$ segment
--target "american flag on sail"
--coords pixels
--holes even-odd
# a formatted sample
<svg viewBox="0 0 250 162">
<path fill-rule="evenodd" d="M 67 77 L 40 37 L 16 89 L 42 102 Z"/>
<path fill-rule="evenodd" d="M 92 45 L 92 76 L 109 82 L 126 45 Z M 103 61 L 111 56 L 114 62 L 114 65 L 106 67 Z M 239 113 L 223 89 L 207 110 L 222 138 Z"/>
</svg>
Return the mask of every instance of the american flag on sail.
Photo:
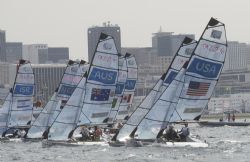
<svg viewBox="0 0 250 162">
<path fill-rule="evenodd" d="M 201 82 L 191 81 L 190 81 L 187 92 L 187 95 L 192 96 L 205 96 L 207 93 L 210 86 L 210 83 Z"/>
</svg>

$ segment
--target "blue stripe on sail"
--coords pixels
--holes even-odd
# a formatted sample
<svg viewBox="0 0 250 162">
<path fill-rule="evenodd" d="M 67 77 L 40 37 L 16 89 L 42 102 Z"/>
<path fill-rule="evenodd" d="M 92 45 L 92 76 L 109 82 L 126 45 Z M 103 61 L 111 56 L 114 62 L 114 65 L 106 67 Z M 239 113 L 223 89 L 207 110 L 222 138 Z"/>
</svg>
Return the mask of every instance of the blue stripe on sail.
<svg viewBox="0 0 250 162">
<path fill-rule="evenodd" d="M 210 78 L 214 79 L 212 78 L 217 78 L 222 66 L 222 64 L 217 63 L 205 60 L 199 59 L 200 58 L 195 58 L 191 63 L 187 70 L 187 72 L 197 73 L 198 74 L 204 77 Z"/>
<path fill-rule="evenodd" d="M 118 83 L 116 85 L 115 94 L 122 94 L 123 90 L 125 86 L 124 84 Z"/>
<path fill-rule="evenodd" d="M 76 87 L 75 86 L 71 87 L 73 86 L 63 85 L 59 88 L 58 94 L 60 95 L 64 95 L 71 96 L 74 91 Z"/>
<path fill-rule="evenodd" d="M 135 88 L 136 80 L 127 80 L 125 84 L 125 89 L 129 90 L 133 90 Z"/>
<path fill-rule="evenodd" d="M 178 73 L 174 71 L 170 71 L 169 75 L 167 76 L 164 82 L 165 83 L 170 84 L 175 78 L 177 74 Z"/>
<path fill-rule="evenodd" d="M 32 85 L 19 85 L 17 83 L 14 89 L 14 94 L 27 95 L 32 95 L 33 93 L 34 86 Z"/>
<path fill-rule="evenodd" d="M 88 80 L 92 80 L 100 82 L 106 84 L 115 84 L 117 75 L 117 72 L 108 70 L 101 69 L 94 67 L 91 72 L 89 76 Z"/>
</svg>

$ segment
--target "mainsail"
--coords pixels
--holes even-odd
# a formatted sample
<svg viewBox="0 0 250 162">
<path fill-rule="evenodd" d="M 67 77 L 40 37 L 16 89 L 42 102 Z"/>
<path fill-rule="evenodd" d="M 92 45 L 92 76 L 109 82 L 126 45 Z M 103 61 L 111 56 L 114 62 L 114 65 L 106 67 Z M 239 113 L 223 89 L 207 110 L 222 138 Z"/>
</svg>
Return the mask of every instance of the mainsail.
<svg viewBox="0 0 250 162">
<path fill-rule="evenodd" d="M 122 120 L 128 118 L 130 108 L 131 108 L 134 95 L 135 91 L 135 88 L 137 80 L 137 70 L 138 72 L 136 61 L 134 56 L 128 53 L 126 53 L 125 58 L 126 59 L 126 63 L 128 71 L 127 80 L 126 80 L 124 92 L 119 106 L 118 112 L 116 116 L 116 120 Z"/>
<path fill-rule="evenodd" d="M 111 123 L 115 122 L 115 118 L 117 113 L 118 113 L 119 108 L 122 98 L 122 97 L 124 93 L 125 85 L 127 78 L 128 74 L 128 70 L 126 60 L 124 56 L 119 56 L 118 78 L 115 91 L 115 97 L 113 99 L 111 109 L 109 116 L 108 122 Z"/>
<path fill-rule="evenodd" d="M 86 92 L 82 109 L 81 114 L 78 125 L 82 125 L 91 124 L 91 125 L 102 124 L 108 121 L 109 113 L 111 109 L 113 99 L 115 95 L 115 90 L 117 81 L 118 73 L 118 54 L 117 49 L 115 45 L 114 38 L 108 35 L 101 33 L 90 67 L 86 83 Z"/>
<path fill-rule="evenodd" d="M 124 140 L 129 137 L 129 136 L 132 132 L 134 133 L 137 129 L 137 127 L 148 113 L 154 104 L 159 98 L 162 94 L 167 88 L 177 75 L 185 63 L 189 60 L 194 49 L 197 43 L 197 42 L 191 39 L 186 37 L 183 41 L 174 58 L 173 59 L 171 64 L 169 68 L 166 73 L 162 75 L 162 76 L 153 88 L 145 98 L 142 102 L 132 114 L 128 120 L 120 130 L 118 134 L 117 139 L 121 141 Z"/>
<path fill-rule="evenodd" d="M 62 140 L 67 141 L 69 137 L 70 132 L 74 130 L 76 128 L 79 117 L 81 110 L 82 104 L 83 106 L 83 101 L 85 94 L 85 90 L 86 76 L 88 75 L 85 75 L 82 79 L 65 105 L 53 124 L 52 125 L 49 131 L 48 139 L 51 140 Z"/>
<path fill-rule="evenodd" d="M 66 68 L 61 80 L 59 87 L 54 93 L 50 100 L 34 122 L 28 132 L 27 137 L 30 138 L 41 138 L 43 137 L 43 133 L 50 127 L 60 112 L 61 110 L 62 104 L 65 104 L 69 98 L 71 96 L 77 85 L 80 81 L 82 77 L 82 75 L 86 72 L 88 64 L 86 66 L 85 61 L 81 61 L 80 63 L 70 60 Z"/>
<path fill-rule="evenodd" d="M 12 94 L 11 105 L 9 110 L 8 123 L 8 127 L 10 128 L 29 127 L 32 119 L 33 102 L 34 90 L 34 75 L 30 62 L 25 60 L 20 60 L 18 65 L 17 66 L 17 72 L 13 88 Z"/>
<path fill-rule="evenodd" d="M 224 64 L 227 48 L 227 41 L 226 36 L 225 25 L 221 22 L 213 18 L 211 18 L 202 35 L 192 57 L 188 66 L 187 71 L 185 75 L 185 82 L 177 105 L 173 112 L 169 112 L 168 119 L 171 123 L 178 120 L 198 120 L 200 117 L 204 109 L 207 105 L 210 98 L 217 83 Z"/>
<path fill-rule="evenodd" d="M 11 108 L 12 98 L 12 88 L 11 90 L 5 99 L 4 103 L 1 108 L 0 111 L 0 135 L 1 135 L 5 132 L 7 128 L 7 123 L 9 114 L 10 106 Z"/>
</svg>

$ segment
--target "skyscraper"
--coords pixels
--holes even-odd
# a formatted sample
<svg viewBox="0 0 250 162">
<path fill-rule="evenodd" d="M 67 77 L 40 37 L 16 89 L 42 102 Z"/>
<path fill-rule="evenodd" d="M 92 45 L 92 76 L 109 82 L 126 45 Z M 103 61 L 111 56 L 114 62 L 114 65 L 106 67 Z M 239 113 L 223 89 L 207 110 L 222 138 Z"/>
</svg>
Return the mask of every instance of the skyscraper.
<svg viewBox="0 0 250 162">
<path fill-rule="evenodd" d="M 0 29 L 0 61 L 5 62 L 6 62 L 6 38 L 5 31 Z"/>
<path fill-rule="evenodd" d="M 6 45 L 6 61 L 10 63 L 17 63 L 19 59 L 23 58 L 22 57 L 22 43 L 20 42 L 7 42 Z"/>
<path fill-rule="evenodd" d="M 158 33 L 154 33 L 152 39 L 152 48 L 155 49 L 159 57 L 160 56 L 173 56 L 176 52 L 180 46 L 183 40 L 186 36 L 193 39 L 195 38 L 195 35 L 191 34 L 182 34 L 174 35 L 173 32 L 165 32 L 159 31 Z"/>
<path fill-rule="evenodd" d="M 96 48 L 96 46 L 98 42 L 99 37 L 101 32 L 109 35 L 113 36 L 115 41 L 116 47 L 118 51 L 118 53 L 121 53 L 121 40 L 120 27 L 117 25 L 113 25 L 109 22 L 107 23 L 103 23 L 103 26 L 96 26 L 88 28 L 88 61 L 91 62 L 94 52 Z"/>
</svg>

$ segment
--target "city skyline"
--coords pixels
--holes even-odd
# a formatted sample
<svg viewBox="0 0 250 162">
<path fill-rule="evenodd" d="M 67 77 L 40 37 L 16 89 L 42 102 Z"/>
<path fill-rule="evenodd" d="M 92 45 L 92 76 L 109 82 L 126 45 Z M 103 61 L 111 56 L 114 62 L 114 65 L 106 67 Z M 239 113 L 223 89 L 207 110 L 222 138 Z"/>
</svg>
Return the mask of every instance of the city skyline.
<svg viewBox="0 0 250 162">
<path fill-rule="evenodd" d="M 87 60 L 88 53 L 87 34 L 88 28 L 94 25 L 101 26 L 103 22 L 111 21 L 111 24 L 118 24 L 121 29 L 121 43 L 122 47 L 151 47 L 151 43 L 152 33 L 156 33 L 161 27 L 164 32 L 173 32 L 177 34 L 195 34 L 197 40 L 202 32 L 210 17 L 214 17 L 225 23 L 226 27 L 228 40 L 250 43 L 250 37 L 247 30 L 250 28 L 250 22 L 245 21 L 245 16 L 250 14 L 248 7 L 250 3 L 246 0 L 237 1 L 227 0 L 218 1 L 214 0 L 209 1 L 199 0 L 182 1 L 180 0 L 173 1 L 165 0 L 125 0 L 112 0 L 102 1 L 94 0 L 90 1 L 86 0 L 75 0 L 74 2 L 66 0 L 55 0 L 51 1 L 47 0 L 40 1 L 36 0 L 24 0 L 20 1 L 8 0 L 1 0 L 0 20 L 0 29 L 6 30 L 6 42 L 23 42 L 23 44 L 45 43 L 51 46 L 65 46 L 70 48 L 70 59 L 83 59 Z"/>
</svg>

